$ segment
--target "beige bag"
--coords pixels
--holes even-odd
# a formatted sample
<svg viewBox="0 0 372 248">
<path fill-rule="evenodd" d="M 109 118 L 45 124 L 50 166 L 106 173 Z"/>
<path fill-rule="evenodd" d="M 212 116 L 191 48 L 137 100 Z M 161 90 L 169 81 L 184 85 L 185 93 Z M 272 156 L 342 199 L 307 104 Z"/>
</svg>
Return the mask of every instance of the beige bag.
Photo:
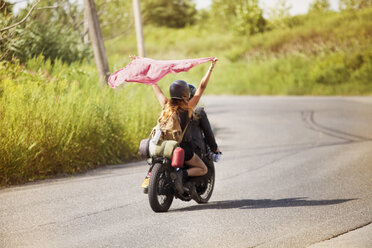
<svg viewBox="0 0 372 248">
<path fill-rule="evenodd" d="M 161 123 L 159 118 L 157 126 L 152 130 L 151 135 L 151 141 L 149 142 L 148 151 L 149 157 L 159 157 L 159 156 L 167 158 L 172 159 L 173 150 L 178 147 L 181 142 L 191 120 L 187 124 L 184 130 L 182 131 L 178 117 L 177 113 L 173 113 L 172 115 L 168 117 L 165 121 Z"/>
<path fill-rule="evenodd" d="M 159 141 L 168 140 L 174 140 L 178 142 L 180 144 L 182 140 L 185 132 L 190 122 L 190 120 L 187 124 L 183 132 L 176 112 L 175 112 L 170 116 L 165 120 L 165 121 L 161 123 L 160 120 L 161 118 L 158 119 L 158 124 L 154 128 L 151 133 L 151 137 L 155 144 L 158 144 Z"/>
</svg>

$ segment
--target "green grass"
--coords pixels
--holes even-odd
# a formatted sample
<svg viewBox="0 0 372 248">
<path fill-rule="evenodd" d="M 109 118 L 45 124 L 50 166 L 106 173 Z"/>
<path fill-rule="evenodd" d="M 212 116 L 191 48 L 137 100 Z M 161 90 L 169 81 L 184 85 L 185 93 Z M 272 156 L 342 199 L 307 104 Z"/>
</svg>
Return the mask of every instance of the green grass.
<svg viewBox="0 0 372 248">
<path fill-rule="evenodd" d="M 148 136 L 150 126 L 155 125 L 157 114 L 160 110 L 152 95 L 151 88 L 144 85 L 132 85 L 115 91 L 108 87 L 99 88 L 94 67 L 86 64 L 74 64 L 70 66 L 57 62 L 52 66 L 40 57 L 30 61 L 24 66 L 14 63 L 1 63 L 0 70 L 0 171 L 0 185 L 12 184 L 44 178 L 60 174 L 71 174 L 101 165 L 114 164 L 136 158 L 139 140 Z"/>
<path fill-rule="evenodd" d="M 340 51 L 331 54 L 311 57 L 300 55 L 296 55 L 285 57 L 273 58 L 263 62 L 251 63 L 232 63 L 224 66 L 222 70 L 216 70 L 214 77 L 210 86 L 207 90 L 207 93 L 214 94 L 235 94 L 242 95 L 246 94 L 261 95 L 363 95 L 372 93 L 372 51 L 357 51 L 351 52 Z"/>
<path fill-rule="evenodd" d="M 359 11 L 332 12 L 292 17 L 292 28 L 279 29 L 252 36 L 238 36 L 228 31 L 220 31 L 207 25 L 187 27 L 183 29 L 176 29 L 153 27 L 146 27 L 144 32 L 146 44 L 147 56 L 157 59 L 176 59 L 215 56 L 220 58 L 212 76 L 210 84 L 207 89 L 207 94 L 270 95 L 372 95 L 371 69 L 372 33 L 372 8 Z M 127 55 L 136 53 L 135 35 L 133 30 L 132 34 L 107 42 L 109 58 L 114 70 L 118 69 L 129 61 Z M 199 83 L 206 70 L 206 66 L 199 66 L 186 73 L 168 76 L 161 81 L 161 85 L 167 86 L 173 79 L 180 78 L 192 83 Z"/>
<path fill-rule="evenodd" d="M 57 60 L 53 63 L 38 56 L 22 66 L 16 59 L 12 62 L 0 62 L 0 186 L 42 179 L 61 174 L 72 174 L 102 165 L 113 164 L 137 158 L 137 150 L 140 139 L 147 137 L 155 123 L 160 109 L 150 86 L 133 83 L 115 90 L 99 86 L 94 61 L 78 63 L 64 64 Z M 372 18 L 372 9 L 366 9 L 361 11 L 298 16 L 290 20 L 291 28 L 270 31 L 250 37 L 239 36 L 227 30 L 223 31 L 208 24 L 177 29 L 154 27 L 145 27 L 145 33 L 147 56 L 157 59 L 178 59 L 215 56 L 221 58 L 214 70 L 206 94 L 267 95 L 372 95 Z M 111 71 L 119 69 L 130 62 L 128 55 L 137 53 L 135 34 L 133 30 L 125 36 L 106 42 Z M 168 75 L 158 83 L 166 93 L 171 82 L 176 79 L 183 79 L 197 86 L 209 66 L 204 64 L 182 73 Z"/>
</svg>

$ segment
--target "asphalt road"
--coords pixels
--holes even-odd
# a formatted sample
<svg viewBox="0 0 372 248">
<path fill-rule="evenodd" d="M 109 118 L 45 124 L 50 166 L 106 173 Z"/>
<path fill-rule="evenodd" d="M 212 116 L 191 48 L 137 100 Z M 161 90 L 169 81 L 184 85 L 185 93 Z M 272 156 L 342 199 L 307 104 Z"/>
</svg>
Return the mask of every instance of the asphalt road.
<svg viewBox="0 0 372 248">
<path fill-rule="evenodd" d="M 146 195 L 142 194 L 140 186 L 148 167 L 142 162 L 103 168 L 75 177 L 50 180 L 0 190 L 0 247 L 204 247 L 307 247 L 325 241 L 331 242 L 336 237 L 350 233 L 351 238 L 360 229 L 365 237 L 370 234 L 372 217 L 372 98 L 258 97 L 205 97 L 203 101 L 212 124 L 215 128 L 220 146 L 224 154 L 222 160 L 216 166 L 217 175 L 215 189 L 209 204 L 203 205 L 175 200 L 169 212 L 160 214 L 152 212 Z M 356 247 L 367 247 L 372 243 L 362 242 Z"/>
</svg>

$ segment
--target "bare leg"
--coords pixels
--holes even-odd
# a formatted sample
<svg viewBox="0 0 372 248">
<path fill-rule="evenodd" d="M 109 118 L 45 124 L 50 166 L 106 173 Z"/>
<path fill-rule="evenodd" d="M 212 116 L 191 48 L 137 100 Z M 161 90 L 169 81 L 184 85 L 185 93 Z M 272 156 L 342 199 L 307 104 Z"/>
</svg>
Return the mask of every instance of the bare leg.
<svg viewBox="0 0 372 248">
<path fill-rule="evenodd" d="M 187 172 L 189 176 L 202 176 L 206 174 L 207 174 L 208 170 L 206 166 L 202 160 L 200 159 L 198 155 L 194 153 L 193 157 L 189 160 L 185 162 L 188 165 L 192 167 L 188 169 Z"/>
</svg>

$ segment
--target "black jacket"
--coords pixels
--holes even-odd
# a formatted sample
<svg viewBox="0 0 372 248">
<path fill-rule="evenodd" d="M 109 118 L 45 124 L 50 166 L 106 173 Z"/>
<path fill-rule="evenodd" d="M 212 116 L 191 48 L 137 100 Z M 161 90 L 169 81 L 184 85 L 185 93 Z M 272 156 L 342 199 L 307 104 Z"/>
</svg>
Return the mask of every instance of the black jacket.
<svg viewBox="0 0 372 248">
<path fill-rule="evenodd" d="M 217 146 L 213 132 L 211 128 L 211 126 L 206 113 L 202 107 L 197 106 L 195 109 L 196 118 L 194 118 L 190 124 L 188 135 L 192 136 L 191 137 L 191 142 L 195 152 L 200 156 L 199 151 L 203 154 L 207 153 L 206 152 L 206 149 L 205 144 L 203 141 L 204 137 L 206 142 L 210 148 L 213 152 L 217 150 Z"/>
</svg>

